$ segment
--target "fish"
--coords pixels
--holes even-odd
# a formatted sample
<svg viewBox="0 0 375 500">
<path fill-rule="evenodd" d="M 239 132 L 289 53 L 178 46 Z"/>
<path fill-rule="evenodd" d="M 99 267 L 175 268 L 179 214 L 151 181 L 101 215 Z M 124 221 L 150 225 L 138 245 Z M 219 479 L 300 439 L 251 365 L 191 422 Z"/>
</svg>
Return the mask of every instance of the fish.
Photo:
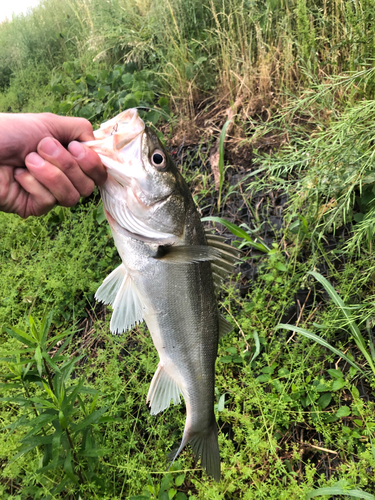
<svg viewBox="0 0 375 500">
<path fill-rule="evenodd" d="M 173 462 L 188 443 L 207 474 L 220 481 L 221 472 L 217 424 L 214 411 L 215 367 L 219 337 L 231 331 L 231 325 L 219 314 L 216 289 L 228 273 L 232 272 L 238 253 L 236 249 L 224 243 L 224 238 L 206 234 L 188 186 L 171 158 L 167 153 L 154 131 L 145 126 L 136 109 L 128 109 L 104 123 L 94 133 L 95 139 L 84 143 L 98 153 L 107 170 L 108 179 L 100 189 L 105 213 L 122 263 L 104 279 L 95 296 L 97 300 L 112 306 L 113 311 L 110 323 L 110 331 L 119 334 L 145 321 L 159 356 L 159 363 L 148 392 L 147 401 L 151 407 L 151 414 L 155 415 L 169 407 L 171 402 L 179 404 L 183 395 L 186 407 L 186 420 L 181 445 L 168 456 Z"/>
</svg>

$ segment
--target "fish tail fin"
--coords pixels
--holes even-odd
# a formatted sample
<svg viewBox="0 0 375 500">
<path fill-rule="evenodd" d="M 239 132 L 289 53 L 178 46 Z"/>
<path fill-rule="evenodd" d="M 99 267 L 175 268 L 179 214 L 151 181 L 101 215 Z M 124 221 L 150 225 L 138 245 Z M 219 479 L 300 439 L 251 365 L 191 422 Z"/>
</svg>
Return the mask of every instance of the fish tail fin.
<svg viewBox="0 0 375 500">
<path fill-rule="evenodd" d="M 191 444 L 196 460 L 200 458 L 202 467 L 206 470 L 207 474 L 213 477 L 219 483 L 221 475 L 220 468 L 220 455 L 218 443 L 218 431 L 216 422 L 214 422 L 212 426 L 207 430 L 201 432 L 197 432 L 190 436 L 185 430 L 181 444 L 178 449 L 171 452 L 167 457 L 172 461 L 169 468 L 188 442 Z"/>
</svg>

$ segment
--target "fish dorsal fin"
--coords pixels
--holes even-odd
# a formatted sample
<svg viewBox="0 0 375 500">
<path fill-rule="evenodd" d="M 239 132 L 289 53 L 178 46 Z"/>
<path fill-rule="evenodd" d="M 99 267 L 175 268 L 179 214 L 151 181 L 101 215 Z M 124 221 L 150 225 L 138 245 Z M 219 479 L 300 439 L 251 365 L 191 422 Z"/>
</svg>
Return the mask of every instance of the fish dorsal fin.
<svg viewBox="0 0 375 500">
<path fill-rule="evenodd" d="M 236 248 L 224 243 L 225 238 L 217 235 L 211 234 L 206 232 L 206 237 L 209 247 L 215 249 L 219 256 L 211 263 L 211 267 L 214 281 L 215 291 L 219 292 L 223 282 L 227 278 L 234 272 L 235 266 L 240 263 L 241 252 Z"/>
<path fill-rule="evenodd" d="M 224 318 L 224 316 L 219 313 L 219 338 L 222 338 L 233 330 L 233 326 Z"/>
<path fill-rule="evenodd" d="M 237 263 L 240 259 L 242 252 L 236 248 L 228 244 L 224 243 L 224 238 L 216 235 L 206 234 L 206 237 L 208 245 L 216 249 L 221 253 L 223 258 L 230 262 Z"/>
<path fill-rule="evenodd" d="M 180 390 L 177 384 L 166 372 L 162 365 L 159 363 L 158 367 L 151 382 L 147 397 L 147 402 L 150 402 L 151 408 L 151 414 L 155 415 L 160 412 L 169 407 L 172 399 L 175 405 L 181 403 L 180 396 Z"/>
<path fill-rule="evenodd" d="M 143 321 L 143 312 L 145 307 L 140 298 L 139 294 L 133 281 L 126 271 L 125 266 L 122 264 L 117 268 L 106 278 L 95 294 L 96 299 L 107 304 L 111 304 L 113 308 L 113 312 L 110 324 L 110 329 L 112 333 L 121 333 L 133 327 L 134 325 Z"/>
</svg>

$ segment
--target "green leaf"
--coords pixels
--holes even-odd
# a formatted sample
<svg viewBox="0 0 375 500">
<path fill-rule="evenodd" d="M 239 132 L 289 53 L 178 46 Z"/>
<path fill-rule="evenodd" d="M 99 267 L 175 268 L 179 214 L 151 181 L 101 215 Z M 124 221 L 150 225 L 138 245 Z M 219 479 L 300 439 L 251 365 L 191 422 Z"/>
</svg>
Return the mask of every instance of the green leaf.
<svg viewBox="0 0 375 500">
<path fill-rule="evenodd" d="M 336 415 L 336 416 L 340 418 L 343 417 L 349 416 L 351 412 L 349 407 L 347 406 L 342 406 L 337 410 Z"/>
<path fill-rule="evenodd" d="M 175 500 L 187 500 L 188 497 L 187 497 L 185 493 L 181 492 L 178 492 L 175 498 Z"/>
<path fill-rule="evenodd" d="M 86 83 L 91 86 L 96 86 L 97 82 L 96 78 L 92 75 L 91 74 L 87 74 L 85 80 L 86 78 Z"/>
<path fill-rule="evenodd" d="M 341 389 L 345 386 L 345 380 L 341 379 L 338 379 L 334 381 L 332 385 L 332 391 L 337 391 Z"/>
<path fill-rule="evenodd" d="M 225 397 L 226 393 L 225 393 L 221 395 L 218 403 L 218 410 L 219 412 L 223 411 L 223 410 L 225 406 Z"/>
<path fill-rule="evenodd" d="M 344 353 L 337 349 L 333 347 L 326 341 L 317 335 L 307 330 L 293 325 L 283 324 L 278 324 L 275 328 L 275 330 L 280 329 L 284 329 L 299 333 L 307 338 L 315 341 L 316 342 L 332 351 L 336 355 L 346 360 L 349 364 L 357 369 L 365 376 L 365 372 L 361 368 L 348 358 Z"/>
<path fill-rule="evenodd" d="M 168 112 L 169 110 L 169 99 L 166 97 L 160 97 L 158 100 L 158 105 L 164 110 Z"/>
<path fill-rule="evenodd" d="M 107 411 L 108 407 L 104 407 L 99 410 L 97 410 L 89 415 L 78 424 L 74 429 L 74 433 L 78 432 L 82 430 L 90 425 L 97 423 L 102 415 L 104 413 Z"/>
<path fill-rule="evenodd" d="M 333 378 L 339 379 L 344 377 L 343 373 L 338 369 L 328 369 L 327 371 L 331 376 Z"/>
<path fill-rule="evenodd" d="M 62 429 L 57 429 L 53 435 L 52 444 L 52 459 L 54 463 L 56 463 L 59 457 L 60 453 L 60 445 L 62 433 Z"/>
<path fill-rule="evenodd" d="M 60 373 L 60 369 L 59 368 L 53 360 L 49 355 L 47 352 L 43 352 L 42 355 L 42 356 L 46 361 L 47 363 L 55 372 Z"/>
<path fill-rule="evenodd" d="M 128 89 L 130 89 L 132 86 L 134 78 L 132 74 L 130 73 L 124 73 L 121 78 L 123 86 Z"/>
<path fill-rule="evenodd" d="M 62 429 L 64 430 L 66 429 L 68 425 L 67 420 L 65 416 L 63 411 L 60 410 L 59 413 L 59 422 Z"/>
<path fill-rule="evenodd" d="M 177 491 L 176 489 L 172 488 L 168 490 L 168 496 L 169 500 L 173 500 L 171 499 L 176 495 Z"/>
<path fill-rule="evenodd" d="M 77 114 L 80 118 L 81 117 L 88 119 L 91 119 L 94 115 L 95 113 L 92 106 L 89 105 L 85 105 L 87 106 L 83 106 L 78 112 Z"/>
<path fill-rule="evenodd" d="M 175 479 L 175 485 L 178 487 L 180 487 L 183 483 L 185 479 L 186 475 L 185 474 L 182 474 L 178 475 Z"/>
<path fill-rule="evenodd" d="M 332 399 L 332 394 L 330 393 L 323 393 L 319 398 L 317 402 L 319 406 L 321 409 L 325 409 L 330 403 Z"/>
<path fill-rule="evenodd" d="M 96 214 L 96 221 L 99 225 L 103 223 L 106 219 L 105 213 L 104 212 L 104 208 L 102 204 L 98 207 Z"/>
<path fill-rule="evenodd" d="M 230 354 L 235 355 L 237 354 L 237 348 L 235 347 L 230 347 L 225 350 Z"/>
<path fill-rule="evenodd" d="M 24 332 L 19 329 L 14 327 L 11 329 L 9 329 L 5 327 L 4 330 L 10 335 L 17 340 L 25 344 L 29 347 L 34 348 L 36 345 L 36 343 L 32 337 L 25 332 Z"/>
<path fill-rule="evenodd" d="M 52 400 L 55 406 L 57 405 L 57 399 L 54 394 L 50 388 L 48 384 L 47 385 L 44 381 L 42 382 L 45 390 Z"/>
<path fill-rule="evenodd" d="M 56 495 L 65 489 L 66 486 L 71 482 L 71 478 L 67 477 L 68 478 L 65 478 L 56 486 L 52 489 L 50 493 L 54 496 Z M 46 468 L 43 468 L 43 470 L 46 470 Z"/>
<path fill-rule="evenodd" d="M 123 100 L 122 108 L 125 110 L 128 109 L 137 107 L 139 103 L 139 101 L 134 94 L 128 94 Z"/>
<path fill-rule="evenodd" d="M 43 347 L 45 346 L 46 341 L 49 329 L 52 322 L 54 312 L 52 309 L 49 313 L 49 314 L 45 313 L 42 319 L 40 327 L 41 331 L 41 338 L 40 342 Z"/>
<path fill-rule="evenodd" d="M 72 461 L 72 450 L 69 448 L 67 452 L 66 458 L 64 464 L 64 469 L 66 472 L 70 472 L 70 474 L 74 474 L 73 470 Z"/>
<path fill-rule="evenodd" d="M 51 87 L 51 90 L 53 93 L 63 95 L 65 92 L 65 88 L 60 84 L 56 84 Z"/>
<path fill-rule="evenodd" d="M 24 424 L 23 425 L 32 427 L 30 431 L 25 435 L 25 438 L 35 434 L 40 431 L 43 427 L 51 422 L 56 419 L 56 412 L 52 412 L 54 413 L 44 413 L 38 416 Z"/>
<path fill-rule="evenodd" d="M 41 378 L 42 376 L 43 370 L 42 359 L 42 355 L 41 350 L 39 344 L 36 348 L 34 356 L 37 364 L 37 369 L 40 376 Z"/>
<path fill-rule="evenodd" d="M 280 262 L 278 262 L 275 264 L 275 268 L 282 272 L 286 272 L 287 271 L 287 267 L 285 266 L 286 265 Z"/>
<path fill-rule="evenodd" d="M 228 363 L 232 362 L 232 356 L 224 356 L 220 358 L 219 359 L 218 361 L 225 364 Z"/>
<path fill-rule="evenodd" d="M 35 446 L 39 446 L 47 444 L 51 444 L 53 440 L 53 434 L 52 434 L 44 436 L 44 435 L 31 436 L 26 438 L 26 437 L 22 438 L 21 442 L 27 445 L 31 446 L 31 445 Z"/>
</svg>

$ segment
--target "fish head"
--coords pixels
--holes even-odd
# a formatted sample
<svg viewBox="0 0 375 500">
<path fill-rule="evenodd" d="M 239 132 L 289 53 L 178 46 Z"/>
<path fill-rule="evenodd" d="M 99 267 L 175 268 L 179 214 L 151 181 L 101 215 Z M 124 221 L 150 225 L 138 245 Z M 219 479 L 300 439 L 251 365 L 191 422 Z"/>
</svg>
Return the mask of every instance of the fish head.
<svg viewBox="0 0 375 500">
<path fill-rule="evenodd" d="M 150 239 L 164 243 L 177 243 L 183 237 L 187 207 L 191 202 L 191 196 L 181 175 L 155 133 L 144 124 L 136 109 L 129 109 L 106 122 L 94 133 L 96 140 L 85 143 L 99 154 L 103 163 L 107 167 L 108 179 L 101 189 L 104 206 L 109 216 L 108 221 L 113 220 L 132 235 L 144 240 Z"/>
</svg>

